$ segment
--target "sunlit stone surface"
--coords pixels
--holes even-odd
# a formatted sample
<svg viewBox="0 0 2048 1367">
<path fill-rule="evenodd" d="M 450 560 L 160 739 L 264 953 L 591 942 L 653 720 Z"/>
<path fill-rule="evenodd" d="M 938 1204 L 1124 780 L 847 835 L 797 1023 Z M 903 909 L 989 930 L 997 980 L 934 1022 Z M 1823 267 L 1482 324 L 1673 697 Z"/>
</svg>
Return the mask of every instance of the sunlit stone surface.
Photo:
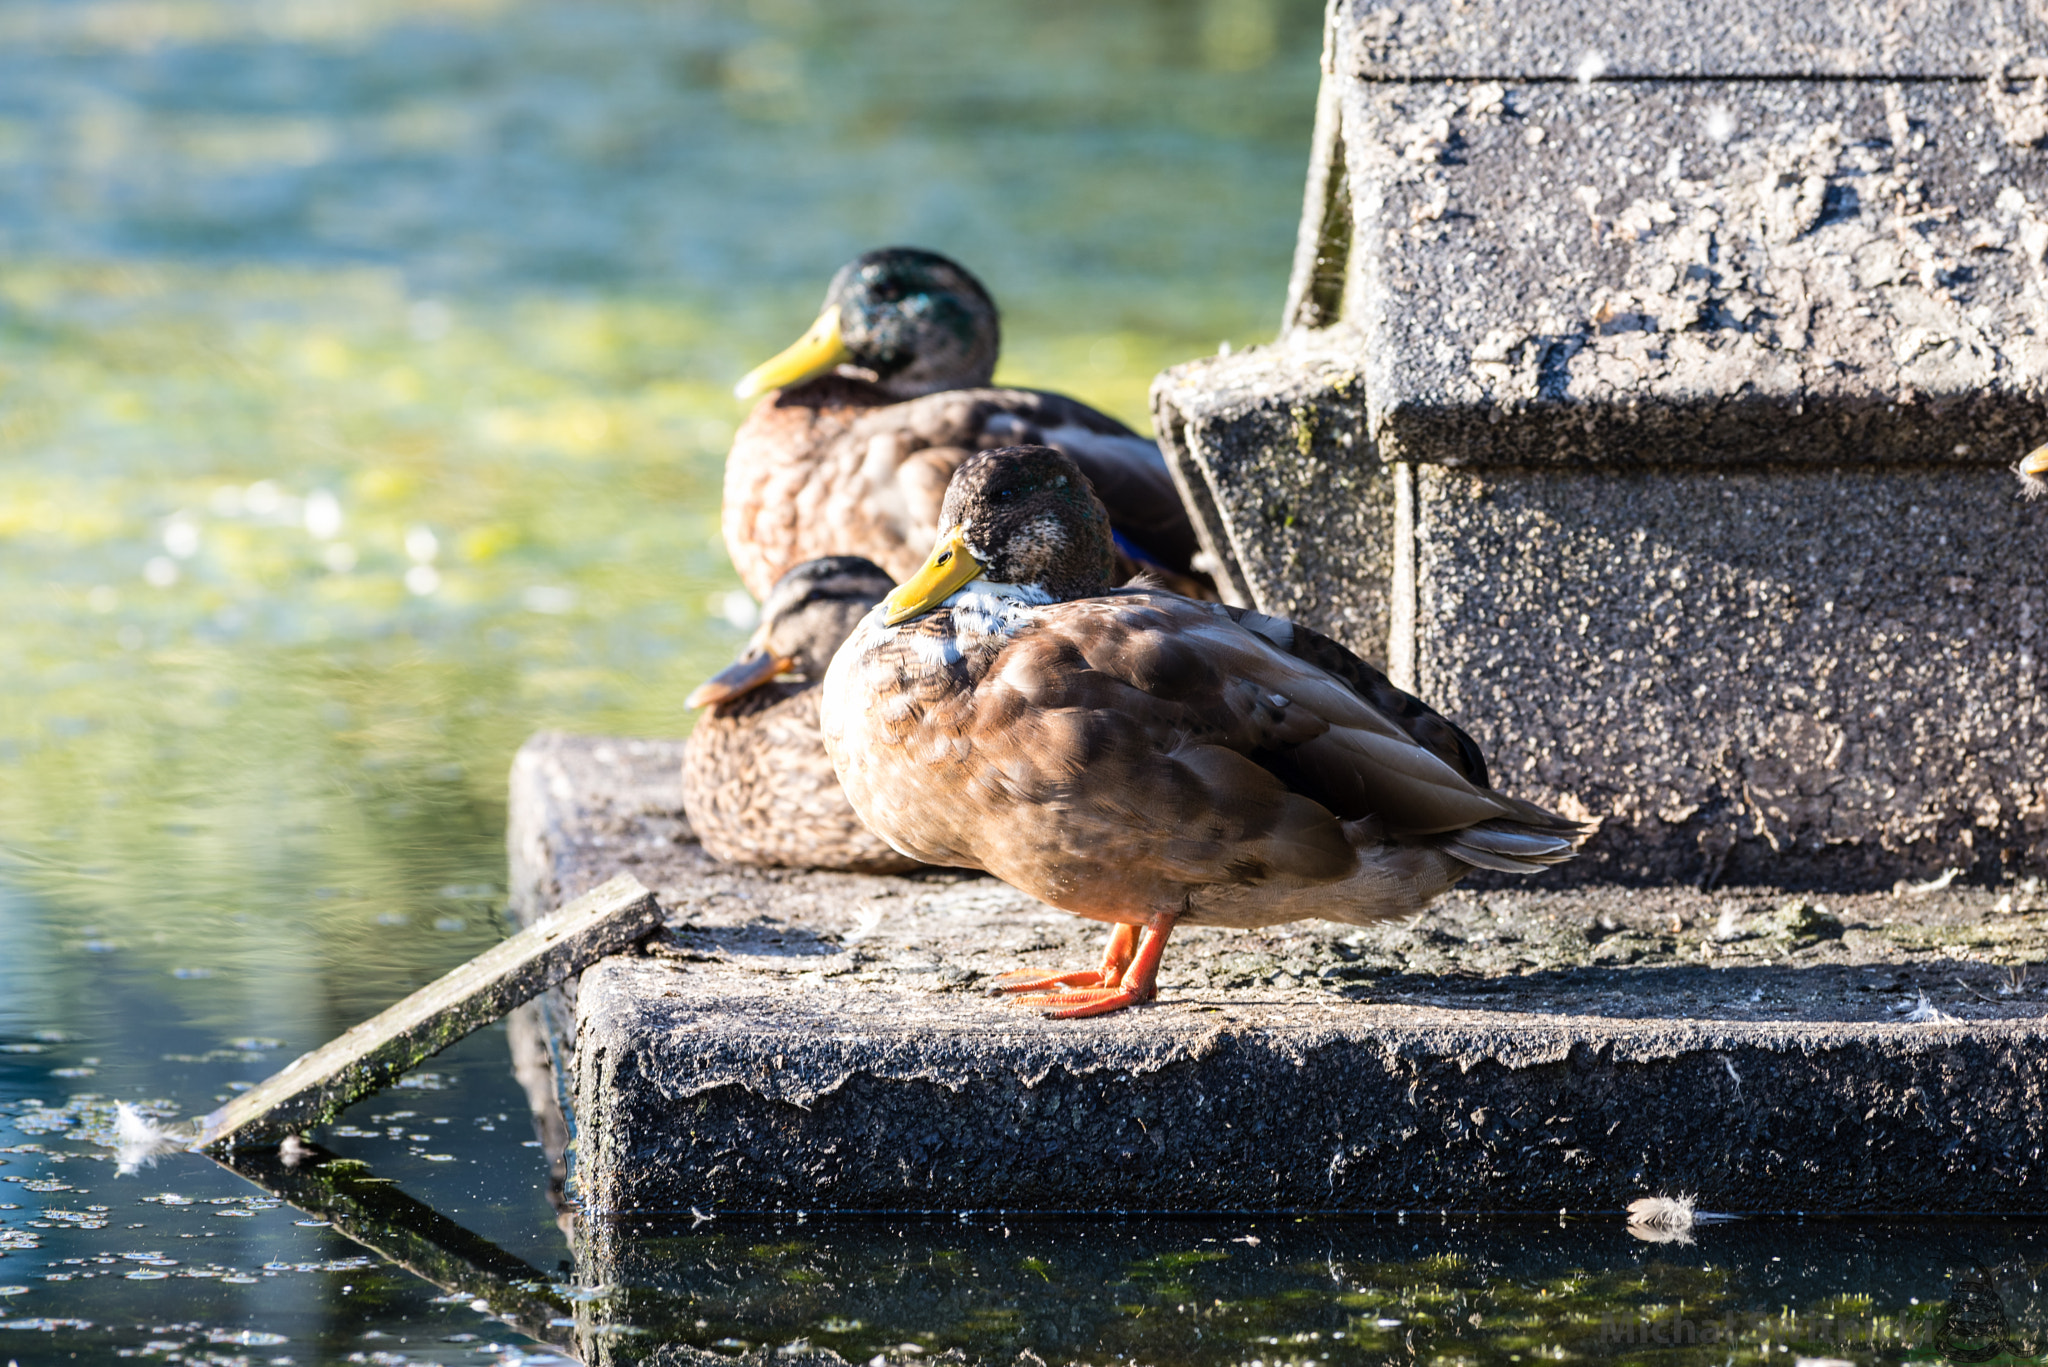
<svg viewBox="0 0 2048 1367">
<path fill-rule="evenodd" d="M 2032 1062 L 2048 1037 L 2048 997 L 2014 965 L 2041 957 L 2043 931 L 2013 908 L 2048 904 L 2038 884 L 1997 896 L 1955 886 L 1814 899 L 1763 888 L 1454 893 L 1412 926 L 1179 932 L 1166 955 L 1158 1004 L 1093 1021 L 1052 1022 L 982 991 L 1004 969 L 1093 962 L 1100 931 L 988 879 L 941 873 L 917 878 L 736 871 L 704 856 L 679 816 L 680 743 L 543 736 L 527 744 L 513 769 L 512 892 L 520 916 L 532 917 L 625 868 L 655 890 L 669 912 L 668 933 L 645 954 L 608 960 L 587 972 L 556 1027 L 576 1118 L 576 1192 L 590 1212 L 1212 1210 L 1617 1209 L 1646 1190 L 1691 1191 L 1711 1210 L 2048 1210 L 2037 1174 L 2044 1112 Z"/>
<path fill-rule="evenodd" d="M 1868 888 L 1954 864 L 1981 875 L 2048 871 L 2048 694 L 2040 686 L 2048 588 L 2038 568 L 2048 514 L 2019 500 L 2010 466 L 2048 432 L 2048 104 L 2035 77 L 2048 70 L 2041 20 L 2009 5 L 1736 6 L 1738 18 L 1679 5 L 1391 7 L 1360 0 L 1335 6 L 1286 333 L 1278 344 L 1169 369 L 1154 386 L 1155 421 L 1224 580 L 1242 601 L 1327 629 L 1470 728 L 1517 794 L 1603 820 L 1573 880 L 1801 880 Z"/>
</svg>

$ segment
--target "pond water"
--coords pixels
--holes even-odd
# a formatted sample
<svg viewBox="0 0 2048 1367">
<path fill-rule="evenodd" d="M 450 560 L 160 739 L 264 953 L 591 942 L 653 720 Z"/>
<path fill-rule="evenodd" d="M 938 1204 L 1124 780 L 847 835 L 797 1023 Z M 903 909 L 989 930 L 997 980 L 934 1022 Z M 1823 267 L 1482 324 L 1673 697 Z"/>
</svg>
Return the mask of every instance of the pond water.
<svg viewBox="0 0 2048 1367">
<path fill-rule="evenodd" d="M 1239 1222 L 606 1228 L 566 1238 L 503 1026 L 481 1032 L 317 1137 L 353 1164 L 324 1191 L 116 1147 L 118 1102 L 160 1120 L 194 1117 L 502 936 L 504 776 L 514 747 L 534 729 L 679 733 L 685 691 L 730 656 L 749 614 L 715 534 L 719 462 L 739 414 L 729 384 L 807 324 L 831 269 L 863 248 L 904 240 L 956 253 L 1005 304 L 1004 379 L 1073 391 L 1142 426 L 1149 377 L 1170 362 L 1270 335 L 1294 237 L 1321 25 L 1314 0 L 1065 0 L 970 8 L 928 0 L 12 0 L 0 8 L 0 1361 L 435 1362 L 735 1354 L 1181 1362 L 1674 1356 L 1705 1363 L 1794 1351 L 1881 1360 L 2030 1348 L 2022 1328 L 1995 1329 L 2044 1255 L 2031 1226 L 1722 1225 L 1691 1246 L 1638 1244 L 1617 1223 Z M 1651 1332 L 1665 1314 L 1729 1331 L 1672 1347 Z"/>
</svg>

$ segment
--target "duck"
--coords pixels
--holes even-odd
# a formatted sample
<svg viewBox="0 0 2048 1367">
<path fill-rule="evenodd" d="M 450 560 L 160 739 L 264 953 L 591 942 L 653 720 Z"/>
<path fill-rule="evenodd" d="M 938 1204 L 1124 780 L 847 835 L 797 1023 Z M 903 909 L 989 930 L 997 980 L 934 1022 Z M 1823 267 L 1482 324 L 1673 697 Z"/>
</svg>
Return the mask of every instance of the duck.
<svg viewBox="0 0 2048 1367">
<path fill-rule="evenodd" d="M 753 866 L 832 869 L 868 873 L 904 873 L 922 866 L 894 850 L 862 822 L 846 798 L 824 751 L 818 721 L 821 684 L 828 661 L 864 615 L 895 587 L 895 581 L 870 561 L 849 555 L 805 561 L 780 578 L 765 598 L 760 624 L 735 662 L 695 689 L 685 700 L 691 709 L 708 708 L 686 743 L 682 772 L 684 810 L 703 849 L 722 861 Z"/>
<path fill-rule="evenodd" d="M 862 254 L 832 276 L 821 312 L 801 339 L 739 380 L 734 393 L 759 400 L 735 434 L 725 465 L 721 524 L 726 548 L 744 586 L 759 599 L 797 562 L 827 554 L 859 554 L 901 580 L 917 569 L 937 529 L 936 520 L 949 478 L 970 453 L 990 447 L 1036 442 L 1062 449 L 1082 468 L 1111 513 L 1123 575 L 1147 570 L 1189 593 L 1213 595 L 1213 581 L 1194 567 L 1199 541 L 1158 445 L 1096 409 L 1057 393 L 992 385 L 1001 342 L 999 313 L 986 287 L 964 267 L 937 252 L 892 246 Z"/>
<path fill-rule="evenodd" d="M 2029 499 L 2036 499 L 2048 494 L 2048 444 L 2036 448 L 2023 457 L 2013 468 L 2020 482 L 2023 495 Z"/>
<path fill-rule="evenodd" d="M 1175 925 L 1259 927 L 1316 917 L 1356 925 L 1413 915 L 1475 868 L 1531 874 L 1570 858 L 1589 831 L 1579 823 L 1492 788 L 1481 750 L 1462 730 L 1335 641 L 1283 619 L 1142 584 L 1114 587 L 1109 514 L 1069 455 L 1041 445 L 984 450 L 961 463 L 940 509 L 941 532 L 923 565 L 861 620 L 827 669 L 820 715 L 824 745 L 854 810 L 895 849 L 927 862 L 984 870 L 1053 907 L 1112 925 L 1100 966 L 1045 976 L 1009 974 L 995 985 L 1061 1019 L 1100 1015 L 1153 1000 L 1161 954 Z"/>
</svg>

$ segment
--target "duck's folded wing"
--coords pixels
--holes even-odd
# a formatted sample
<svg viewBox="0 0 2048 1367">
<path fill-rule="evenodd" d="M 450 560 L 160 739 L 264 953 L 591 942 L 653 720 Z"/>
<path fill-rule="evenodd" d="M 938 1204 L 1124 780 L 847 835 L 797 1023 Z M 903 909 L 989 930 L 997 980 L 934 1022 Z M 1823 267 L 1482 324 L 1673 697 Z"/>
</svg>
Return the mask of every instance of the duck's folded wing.
<svg viewBox="0 0 2048 1367">
<path fill-rule="evenodd" d="M 1533 805 L 1484 788 L 1448 758 L 1343 679 L 1276 645 L 1217 605 L 1198 603 L 1168 594 L 1127 593 L 1042 609 L 1040 630 L 1056 633 L 1090 671 L 1116 680 L 1153 701 L 1159 723 L 1168 720 L 1191 740 L 1230 748 L 1279 780 L 1292 793 L 1310 799 L 1344 820 L 1377 819 L 1388 831 L 1419 835 L 1450 832 L 1500 818 L 1573 832 L 1576 826 Z"/>
<path fill-rule="evenodd" d="M 1482 789 L 1491 787 L 1486 761 L 1479 747 L 1465 732 L 1418 698 L 1397 687 L 1383 672 L 1333 640 L 1296 623 L 1244 608 L 1228 607 L 1221 609 L 1239 624 L 1282 651 L 1340 679 L 1369 704 L 1396 720 L 1413 738 Z"/>
<path fill-rule="evenodd" d="M 1016 638 L 973 692 L 934 704 L 923 728 L 948 730 L 964 742 L 953 754 L 933 754 L 927 765 L 934 773 L 963 751 L 974 761 L 962 767 L 963 805 L 978 811 L 1014 813 L 1016 820 L 976 822 L 971 840 L 980 865 L 1015 882 L 1033 869 L 1070 862 L 1111 873 L 1091 879 L 1121 886 L 1141 903 L 1159 891 L 1222 883 L 1255 883 L 1277 875 L 1318 882 L 1342 879 L 1355 869 L 1356 855 L 1337 816 L 1240 752 L 1206 734 L 1184 701 L 1145 690 L 1113 670 L 1091 668 L 1100 620 L 1076 619 L 1071 602 L 1054 608 L 1055 620 Z"/>
</svg>

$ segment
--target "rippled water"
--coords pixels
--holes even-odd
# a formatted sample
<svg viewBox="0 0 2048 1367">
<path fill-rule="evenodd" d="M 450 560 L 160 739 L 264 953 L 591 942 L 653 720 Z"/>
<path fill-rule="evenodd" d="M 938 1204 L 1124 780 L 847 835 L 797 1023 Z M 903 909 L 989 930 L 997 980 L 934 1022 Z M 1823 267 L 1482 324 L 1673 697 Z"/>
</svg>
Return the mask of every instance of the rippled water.
<svg viewBox="0 0 2048 1367">
<path fill-rule="evenodd" d="M 2030 1227 L 1722 1226 L 1693 1247 L 1635 1243 L 1612 1221 L 1543 1226 L 1438 1222 L 605 1227 L 566 1239 L 502 1026 L 481 1032 L 317 1137 L 350 1163 L 246 1178 L 182 1153 L 122 1172 L 115 1104 L 167 1121 L 195 1116 L 501 937 L 504 771 L 519 740 L 540 727 L 674 734 L 686 689 L 729 656 L 747 612 L 715 536 L 718 466 L 738 413 L 730 381 L 803 328 L 833 267 L 874 244 L 915 241 L 966 259 L 1006 306 L 1004 379 L 1075 391 L 1142 426 L 1149 376 L 1174 360 L 1265 337 L 1276 319 L 1299 199 L 1321 23 L 1314 0 L 1099 0 L 966 7 L 929 0 L 355 0 L 13 0 L 0 7 L 0 1361 L 473 1362 L 575 1351 L 608 1362 L 709 1353 L 913 1360 L 950 1349 L 993 1360 L 1506 1362 L 1579 1356 L 1765 1360 L 1791 1343 L 1861 1359 L 1927 1358 L 1941 1348 L 2024 1350 L 2023 1330 L 1983 1328 L 2042 1256 Z M 1602 1339 L 1602 1316 L 1740 1315 L 1741 1335 L 1703 1347 Z"/>
</svg>

